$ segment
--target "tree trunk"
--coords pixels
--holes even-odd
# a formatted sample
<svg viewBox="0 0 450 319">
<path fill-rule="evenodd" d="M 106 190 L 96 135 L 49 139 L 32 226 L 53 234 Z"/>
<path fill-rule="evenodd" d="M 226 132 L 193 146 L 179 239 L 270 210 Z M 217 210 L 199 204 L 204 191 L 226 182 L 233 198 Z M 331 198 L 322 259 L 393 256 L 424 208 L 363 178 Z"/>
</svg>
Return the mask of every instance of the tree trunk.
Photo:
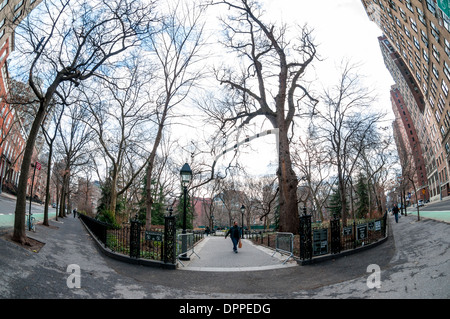
<svg viewBox="0 0 450 319">
<path fill-rule="evenodd" d="M 109 209 L 113 216 L 116 217 L 117 194 L 117 182 L 118 176 L 117 178 L 118 173 L 118 169 L 114 168 L 113 175 L 111 181 L 111 187 L 110 202 Z"/>
<path fill-rule="evenodd" d="M 151 215 L 153 202 L 154 202 L 153 197 L 151 190 L 152 178 L 152 173 L 154 166 L 154 162 L 156 157 L 156 153 L 162 138 L 162 132 L 164 127 L 164 123 L 167 115 L 168 103 L 166 103 L 162 115 L 161 122 L 158 127 L 158 131 L 156 136 L 152 150 L 149 157 L 147 174 L 146 179 L 147 184 L 146 185 L 146 221 L 145 228 L 149 231 L 151 227 L 152 219 Z"/>
<path fill-rule="evenodd" d="M 17 242 L 24 244 L 28 242 L 25 229 L 26 205 L 26 198 L 27 184 L 32 157 L 35 141 L 46 112 L 46 103 L 41 102 L 34 121 L 31 128 L 26 144 L 21 167 L 21 174 L 20 174 L 18 187 L 15 213 L 14 228 L 12 239 Z"/>
<path fill-rule="evenodd" d="M 297 197 L 298 180 L 296 175 L 292 168 L 292 163 L 290 153 L 289 141 L 287 135 L 287 129 L 279 127 L 279 167 L 277 173 L 279 184 L 279 204 L 280 208 L 279 215 L 279 232 L 290 232 L 294 234 L 298 234 L 299 228 L 299 221 Z"/>
</svg>

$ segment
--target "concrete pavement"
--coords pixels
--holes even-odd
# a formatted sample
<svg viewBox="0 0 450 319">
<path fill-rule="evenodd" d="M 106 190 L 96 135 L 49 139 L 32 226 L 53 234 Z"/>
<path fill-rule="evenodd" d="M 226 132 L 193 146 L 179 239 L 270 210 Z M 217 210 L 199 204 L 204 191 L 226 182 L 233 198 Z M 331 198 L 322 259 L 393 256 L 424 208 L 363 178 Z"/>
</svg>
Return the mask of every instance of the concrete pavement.
<svg viewBox="0 0 450 319">
<path fill-rule="evenodd" d="M 450 298 L 450 224 L 427 219 L 417 222 L 415 216 L 402 217 L 397 225 L 389 215 L 391 234 L 388 241 L 376 247 L 353 255 L 306 266 L 280 266 L 280 260 L 246 243 L 238 254 L 231 253 L 231 240 L 209 238 L 197 251 L 201 259 L 193 257 L 189 264 L 176 270 L 170 270 L 132 265 L 109 258 L 102 254 L 79 220 L 70 217 L 51 222 L 52 228 L 38 225 L 36 233 L 30 233 L 29 236 L 46 243 L 38 253 L 30 252 L 0 237 L 0 298 L 5 299 L 25 298 L 102 299 L 152 298 L 157 299 L 236 299 L 335 298 L 379 298 L 383 299 L 402 298 Z M 368 265 L 377 265 L 380 270 L 381 287 L 377 288 L 369 287 L 368 282 L 372 273 L 368 271 Z M 208 259 L 209 244 L 216 243 L 224 246 L 216 251 L 223 253 L 220 262 Z M 224 268 L 240 268 L 240 271 L 224 271 Z M 73 286 L 78 278 L 79 288 Z M 218 268 L 205 271 L 205 267 Z"/>
<path fill-rule="evenodd" d="M 179 269 L 184 270 L 219 272 L 255 271 L 286 268 L 298 266 L 297 262 L 291 258 L 285 263 L 289 256 L 278 252 L 276 253 L 272 250 L 259 245 L 253 244 L 249 239 L 242 239 L 243 247 L 239 249 L 237 254 L 233 252 L 231 239 L 220 236 L 206 236 L 194 249 L 195 253 L 191 254 L 191 260 L 180 265 Z"/>
</svg>

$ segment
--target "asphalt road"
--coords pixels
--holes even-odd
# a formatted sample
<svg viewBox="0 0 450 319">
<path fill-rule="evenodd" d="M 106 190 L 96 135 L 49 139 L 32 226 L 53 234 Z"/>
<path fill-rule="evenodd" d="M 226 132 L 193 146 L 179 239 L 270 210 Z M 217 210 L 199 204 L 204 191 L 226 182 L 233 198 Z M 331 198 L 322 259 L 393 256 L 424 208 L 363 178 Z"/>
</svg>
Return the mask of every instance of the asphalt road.
<svg viewBox="0 0 450 319">
<path fill-rule="evenodd" d="M 8 227 L 12 227 L 14 224 L 14 215 L 16 203 L 16 198 L 10 194 L 4 193 L 0 193 L 0 228 Z M 43 220 L 44 205 L 33 202 L 31 204 L 31 211 L 34 216 L 38 221 Z M 50 218 L 54 217 L 56 213 L 56 209 L 49 206 L 49 214 Z M 29 211 L 29 201 L 27 201 L 27 205 L 26 212 L 28 215 Z"/>
</svg>

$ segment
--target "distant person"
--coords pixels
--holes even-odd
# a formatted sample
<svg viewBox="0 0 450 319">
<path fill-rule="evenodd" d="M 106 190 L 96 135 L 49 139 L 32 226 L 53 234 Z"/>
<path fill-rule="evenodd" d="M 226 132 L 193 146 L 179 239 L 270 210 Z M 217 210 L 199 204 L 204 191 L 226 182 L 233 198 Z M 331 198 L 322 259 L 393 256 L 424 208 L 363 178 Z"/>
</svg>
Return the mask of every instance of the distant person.
<svg viewBox="0 0 450 319">
<path fill-rule="evenodd" d="M 74 218 L 76 218 L 77 210 L 75 209 L 73 210 Z"/>
<path fill-rule="evenodd" d="M 394 215 L 396 223 L 398 223 L 398 218 L 399 210 L 398 205 L 394 205 L 392 211 Z"/>
<path fill-rule="evenodd" d="M 208 227 L 207 225 L 205 232 L 207 236 L 209 235 L 210 231 L 209 225 Z"/>
<path fill-rule="evenodd" d="M 236 254 L 238 252 L 237 250 L 237 246 L 241 237 L 241 232 L 237 222 L 235 220 L 233 227 L 231 227 L 228 231 L 225 236 L 225 240 L 229 234 L 233 244 L 233 250 Z"/>
</svg>

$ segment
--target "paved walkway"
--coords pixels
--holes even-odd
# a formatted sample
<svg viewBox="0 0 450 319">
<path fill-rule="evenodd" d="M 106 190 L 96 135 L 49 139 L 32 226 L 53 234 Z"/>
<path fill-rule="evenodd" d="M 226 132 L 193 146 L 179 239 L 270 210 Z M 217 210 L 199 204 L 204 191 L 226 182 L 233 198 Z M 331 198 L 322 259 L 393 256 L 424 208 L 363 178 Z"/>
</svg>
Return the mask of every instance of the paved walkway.
<svg viewBox="0 0 450 319">
<path fill-rule="evenodd" d="M 191 255 L 191 260 L 180 265 L 180 269 L 186 270 L 205 271 L 224 271 L 228 272 L 239 271 L 251 271 L 275 269 L 295 266 L 299 266 L 297 262 L 291 258 L 288 260 L 289 255 L 282 254 L 278 252 L 276 253 L 272 250 L 252 243 L 251 241 L 246 239 L 242 240 L 242 248 L 238 249 L 238 253 L 232 252 L 232 243 L 229 237 L 225 239 L 221 236 L 206 236 L 194 249 L 195 253 Z"/>
</svg>

